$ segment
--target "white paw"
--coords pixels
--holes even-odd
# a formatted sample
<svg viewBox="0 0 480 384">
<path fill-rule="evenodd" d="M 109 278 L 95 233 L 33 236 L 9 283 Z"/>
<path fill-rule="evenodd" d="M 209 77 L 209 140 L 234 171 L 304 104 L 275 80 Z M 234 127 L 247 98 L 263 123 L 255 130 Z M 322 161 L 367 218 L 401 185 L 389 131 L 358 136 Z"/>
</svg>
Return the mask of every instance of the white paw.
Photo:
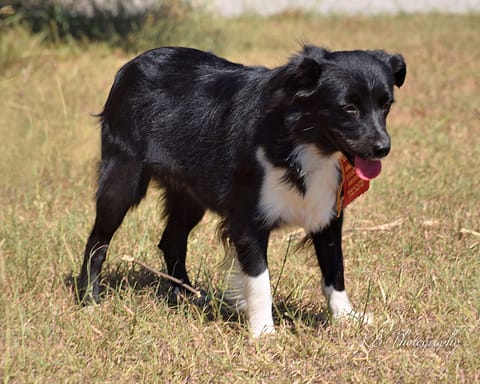
<svg viewBox="0 0 480 384">
<path fill-rule="evenodd" d="M 260 337 L 266 335 L 273 334 L 275 333 L 275 329 L 273 324 L 253 324 L 249 323 L 250 332 L 252 339 L 256 339 Z"/>
<path fill-rule="evenodd" d="M 365 313 L 366 312 L 357 312 L 353 310 L 349 311 L 351 312 L 333 313 L 332 312 L 332 317 L 336 320 L 352 320 L 358 322 L 362 325 L 372 325 L 374 321 L 374 317 L 373 313 L 369 312 Z"/>
<path fill-rule="evenodd" d="M 349 319 L 361 322 L 362 325 L 368 325 L 373 323 L 373 314 L 371 313 L 358 312 L 354 311 L 345 290 L 341 291 L 336 291 L 333 287 L 329 286 L 324 286 L 323 291 L 328 303 L 328 306 L 333 318 L 336 320 L 345 319 Z"/>
</svg>

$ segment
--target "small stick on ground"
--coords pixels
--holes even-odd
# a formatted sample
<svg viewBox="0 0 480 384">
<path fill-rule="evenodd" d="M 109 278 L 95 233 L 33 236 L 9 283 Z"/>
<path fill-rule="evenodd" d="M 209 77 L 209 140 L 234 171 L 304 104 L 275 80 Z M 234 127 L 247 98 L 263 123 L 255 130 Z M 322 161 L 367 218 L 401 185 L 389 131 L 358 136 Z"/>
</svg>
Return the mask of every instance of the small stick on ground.
<svg viewBox="0 0 480 384">
<path fill-rule="evenodd" d="M 343 233 L 355 232 L 368 231 L 389 231 L 396 227 L 401 225 L 404 222 L 405 218 L 400 218 L 392 222 L 370 227 L 350 228 L 344 230 Z"/>
<path fill-rule="evenodd" d="M 140 261 L 136 260 L 130 256 L 126 255 L 122 257 L 122 260 L 128 262 L 132 262 L 140 266 L 149 271 L 162 278 L 167 279 L 179 285 L 195 295 L 198 299 L 202 296 L 200 291 L 195 289 L 189 285 L 184 283 L 183 281 L 165 273 L 156 270 L 144 263 Z"/>
<path fill-rule="evenodd" d="M 465 234 L 475 235 L 474 236 L 480 237 L 480 233 L 473 230 L 467 229 L 465 228 L 461 228 L 460 233 Z"/>
</svg>

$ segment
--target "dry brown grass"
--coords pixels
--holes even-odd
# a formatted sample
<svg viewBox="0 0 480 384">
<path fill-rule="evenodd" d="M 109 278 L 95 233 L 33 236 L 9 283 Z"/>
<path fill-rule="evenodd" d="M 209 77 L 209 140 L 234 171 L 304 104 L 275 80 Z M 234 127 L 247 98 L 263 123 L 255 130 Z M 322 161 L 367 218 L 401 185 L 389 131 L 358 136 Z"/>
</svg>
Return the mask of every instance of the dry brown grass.
<svg viewBox="0 0 480 384">
<path fill-rule="evenodd" d="M 403 53 L 409 66 L 406 84 L 399 92 L 389 123 L 394 149 L 384 165 L 384 172 L 368 193 L 348 208 L 345 234 L 346 278 L 353 303 L 375 313 L 375 325 L 365 328 L 353 323 L 332 323 L 325 312 L 318 269 L 309 250 L 291 250 L 275 296 L 277 335 L 250 344 L 242 320 L 228 314 L 217 300 L 208 312 L 186 304 L 172 309 L 155 297 L 156 278 L 120 260 L 127 254 L 160 268 L 160 256 L 155 247 L 163 225 L 159 217 L 158 193 L 152 190 L 144 203 L 129 216 L 114 239 L 105 270 L 106 298 L 101 306 L 81 308 L 75 304 L 69 287 L 70 275 L 78 273 L 84 244 L 93 219 L 94 168 L 99 146 L 95 119 L 89 115 L 100 110 L 115 72 L 129 58 L 97 44 L 83 50 L 67 46 L 55 50 L 25 43 L 25 57 L 0 74 L 0 172 L 1 176 L 0 247 L 0 374 L 5 382 L 201 382 L 302 383 L 335 382 L 479 382 L 479 237 L 463 229 L 480 231 L 479 205 L 480 111 L 480 37 L 478 16 L 413 16 L 365 18 L 318 18 L 295 15 L 266 19 L 243 19 L 229 22 L 225 32 L 225 57 L 252 64 L 280 65 L 302 40 L 335 49 L 380 48 Z M 214 235 L 216 217 L 208 216 L 190 237 L 190 271 L 197 284 L 218 296 L 225 285 L 223 273 L 214 266 L 222 259 L 222 250 Z M 290 231 L 280 231 L 272 239 L 270 249 L 272 284 L 277 285 Z M 392 222 L 397 223 L 386 230 L 361 230 Z"/>
</svg>

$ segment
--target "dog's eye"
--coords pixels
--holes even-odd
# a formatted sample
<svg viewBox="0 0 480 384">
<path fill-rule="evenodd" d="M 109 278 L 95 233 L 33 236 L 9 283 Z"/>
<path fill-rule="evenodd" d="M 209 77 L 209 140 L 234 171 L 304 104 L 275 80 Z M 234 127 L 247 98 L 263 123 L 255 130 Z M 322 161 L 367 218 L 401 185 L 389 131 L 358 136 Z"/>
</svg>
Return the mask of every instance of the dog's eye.
<svg viewBox="0 0 480 384">
<path fill-rule="evenodd" d="M 358 118 L 360 114 L 359 110 L 358 109 L 355 105 L 351 104 L 349 104 L 343 107 L 343 111 L 353 118 Z"/>
</svg>

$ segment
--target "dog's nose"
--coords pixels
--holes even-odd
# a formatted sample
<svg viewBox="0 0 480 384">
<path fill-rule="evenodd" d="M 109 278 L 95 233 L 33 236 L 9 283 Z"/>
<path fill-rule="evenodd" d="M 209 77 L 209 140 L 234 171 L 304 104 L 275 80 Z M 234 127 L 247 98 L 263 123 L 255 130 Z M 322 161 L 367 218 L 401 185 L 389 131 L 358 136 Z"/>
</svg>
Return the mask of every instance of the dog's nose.
<svg viewBox="0 0 480 384">
<path fill-rule="evenodd" d="M 390 148 L 391 148 L 389 144 L 385 144 L 381 142 L 378 142 L 373 145 L 373 155 L 378 158 L 380 158 L 384 157 L 390 152 Z"/>
</svg>

